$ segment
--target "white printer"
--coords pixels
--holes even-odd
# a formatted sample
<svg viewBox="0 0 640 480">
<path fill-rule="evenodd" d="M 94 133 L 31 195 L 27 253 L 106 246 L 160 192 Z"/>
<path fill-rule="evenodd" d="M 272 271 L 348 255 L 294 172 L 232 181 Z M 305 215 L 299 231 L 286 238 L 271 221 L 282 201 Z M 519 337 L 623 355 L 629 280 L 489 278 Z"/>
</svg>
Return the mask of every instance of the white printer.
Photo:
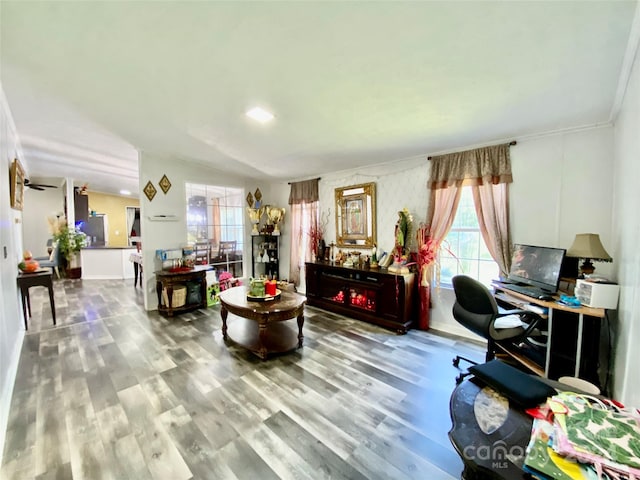
<svg viewBox="0 0 640 480">
<path fill-rule="evenodd" d="M 613 309 L 617 308 L 619 293 L 619 285 L 600 279 L 588 279 L 577 279 L 574 294 L 583 305 L 595 308 Z"/>
</svg>

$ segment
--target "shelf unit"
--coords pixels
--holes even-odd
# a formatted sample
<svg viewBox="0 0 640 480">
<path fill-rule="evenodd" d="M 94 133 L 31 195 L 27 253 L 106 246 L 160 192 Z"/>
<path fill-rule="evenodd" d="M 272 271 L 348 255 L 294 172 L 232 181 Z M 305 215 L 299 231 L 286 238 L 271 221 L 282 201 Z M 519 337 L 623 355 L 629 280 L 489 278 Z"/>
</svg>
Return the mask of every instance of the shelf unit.
<svg viewBox="0 0 640 480">
<path fill-rule="evenodd" d="M 415 273 L 401 274 L 389 273 L 386 269 L 352 268 L 326 263 L 315 263 L 306 263 L 306 293 L 308 305 L 314 306 L 389 328 L 403 334 L 413 326 L 416 309 L 414 304 Z"/>
<path fill-rule="evenodd" d="M 206 272 L 213 268 L 208 265 L 199 265 L 190 270 L 174 272 L 164 270 L 155 272 L 156 278 L 156 288 L 158 299 L 158 311 L 170 317 L 175 314 L 207 307 L 207 295 Z M 173 289 L 177 286 L 186 286 L 189 284 L 197 284 L 199 293 L 198 297 L 198 301 L 190 301 L 189 294 L 187 290 L 187 300 L 184 305 L 177 307 L 170 304 L 173 297 Z M 168 305 L 164 303 L 162 293 L 165 289 L 169 300 Z"/>
<path fill-rule="evenodd" d="M 267 277 L 271 279 L 279 279 L 279 242 L 280 236 L 276 235 L 261 234 L 252 236 L 252 277 L 255 278 Z"/>
<path fill-rule="evenodd" d="M 546 349 L 524 349 L 519 345 L 503 343 L 498 346 L 502 351 L 538 375 L 555 380 L 563 376 L 575 376 L 600 386 L 605 384 L 606 380 L 602 378 L 599 372 L 601 364 L 600 332 L 602 320 L 605 316 L 605 309 L 585 307 L 575 308 L 559 304 L 555 301 L 538 300 L 508 289 L 508 285 L 494 284 L 496 302 L 501 306 L 507 308 L 525 308 L 535 315 L 531 310 L 540 307 L 548 309 L 548 314 L 537 316 L 547 322 L 548 338 Z"/>
</svg>

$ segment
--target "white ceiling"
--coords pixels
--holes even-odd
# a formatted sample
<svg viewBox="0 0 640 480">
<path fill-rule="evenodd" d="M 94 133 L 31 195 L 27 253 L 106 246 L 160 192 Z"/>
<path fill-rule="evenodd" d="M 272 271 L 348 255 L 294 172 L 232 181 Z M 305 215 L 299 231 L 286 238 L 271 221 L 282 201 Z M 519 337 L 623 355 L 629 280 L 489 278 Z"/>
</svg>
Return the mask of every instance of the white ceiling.
<svg viewBox="0 0 640 480">
<path fill-rule="evenodd" d="M 57 2 L 0 2 L 0 78 L 22 142 L 25 161 L 32 179 L 70 177 L 96 191 L 115 192 L 124 187 L 137 192 L 137 150 L 198 161 L 232 173 L 282 180 L 298 179 L 359 166 L 396 160 L 542 133 L 610 122 L 637 1 L 554 1 L 294 2 Z M 277 118 L 269 125 L 260 125 L 243 116 L 245 111 L 256 104 L 271 110 Z"/>
</svg>

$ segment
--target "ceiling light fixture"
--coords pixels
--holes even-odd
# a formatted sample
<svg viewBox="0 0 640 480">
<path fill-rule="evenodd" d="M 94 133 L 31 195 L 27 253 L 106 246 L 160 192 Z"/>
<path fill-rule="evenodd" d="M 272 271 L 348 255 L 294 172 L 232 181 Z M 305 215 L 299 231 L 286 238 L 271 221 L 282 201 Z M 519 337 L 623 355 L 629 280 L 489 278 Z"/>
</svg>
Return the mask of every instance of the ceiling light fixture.
<svg viewBox="0 0 640 480">
<path fill-rule="evenodd" d="M 247 116 L 261 123 L 265 123 L 270 121 L 274 118 L 273 114 L 259 107 L 254 107 L 246 112 Z"/>
<path fill-rule="evenodd" d="M 120 194 L 125 195 L 131 195 L 131 192 L 127 190 L 120 190 Z"/>
</svg>

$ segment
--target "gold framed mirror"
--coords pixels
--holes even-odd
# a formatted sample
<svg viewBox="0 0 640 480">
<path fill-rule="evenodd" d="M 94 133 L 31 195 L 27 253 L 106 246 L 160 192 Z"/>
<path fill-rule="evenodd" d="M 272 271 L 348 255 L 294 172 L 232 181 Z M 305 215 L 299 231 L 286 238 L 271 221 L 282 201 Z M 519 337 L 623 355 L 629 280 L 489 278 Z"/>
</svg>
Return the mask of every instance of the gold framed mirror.
<svg viewBox="0 0 640 480">
<path fill-rule="evenodd" d="M 24 192 L 24 182 L 25 174 L 20 162 L 15 158 L 10 167 L 10 207 L 17 210 L 23 210 Z"/>
<path fill-rule="evenodd" d="M 336 242 L 339 247 L 370 248 L 376 243 L 376 200 L 375 183 L 362 184 L 338 188 L 335 189 L 336 218 Z"/>
</svg>

